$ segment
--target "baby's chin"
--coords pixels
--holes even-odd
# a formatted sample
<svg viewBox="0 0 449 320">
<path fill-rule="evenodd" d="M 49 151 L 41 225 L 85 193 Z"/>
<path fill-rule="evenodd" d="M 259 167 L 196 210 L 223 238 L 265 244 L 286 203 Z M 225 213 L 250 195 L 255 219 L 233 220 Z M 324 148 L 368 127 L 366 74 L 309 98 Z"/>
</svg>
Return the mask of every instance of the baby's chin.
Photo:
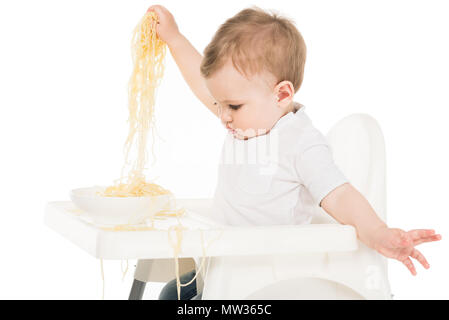
<svg viewBox="0 0 449 320">
<path fill-rule="evenodd" d="M 240 136 L 236 135 L 238 134 L 234 134 L 234 138 L 238 140 L 247 140 L 252 138 L 254 137 Z"/>
<path fill-rule="evenodd" d="M 231 133 L 235 139 L 242 140 L 249 140 L 249 139 L 264 135 L 268 134 L 269 133 L 269 129 L 268 131 L 265 129 L 261 129 L 257 130 L 257 132 L 254 130 L 248 130 L 244 131 L 237 129 L 235 132 Z"/>
</svg>

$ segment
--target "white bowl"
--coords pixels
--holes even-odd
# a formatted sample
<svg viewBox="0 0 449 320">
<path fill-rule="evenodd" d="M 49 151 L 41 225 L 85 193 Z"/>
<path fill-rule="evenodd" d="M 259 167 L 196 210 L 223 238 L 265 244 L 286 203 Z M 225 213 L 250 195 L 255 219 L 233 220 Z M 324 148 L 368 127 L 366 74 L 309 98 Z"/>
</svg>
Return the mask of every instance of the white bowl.
<svg viewBox="0 0 449 320">
<path fill-rule="evenodd" d="M 98 195 L 97 192 L 104 191 L 105 187 L 98 186 L 86 188 L 79 188 L 71 190 L 70 197 L 73 203 L 87 214 L 96 224 L 107 225 L 134 224 L 140 224 L 160 211 L 168 208 L 169 210 L 173 196 L 169 194 L 157 196 L 127 197 L 109 197 Z"/>
</svg>

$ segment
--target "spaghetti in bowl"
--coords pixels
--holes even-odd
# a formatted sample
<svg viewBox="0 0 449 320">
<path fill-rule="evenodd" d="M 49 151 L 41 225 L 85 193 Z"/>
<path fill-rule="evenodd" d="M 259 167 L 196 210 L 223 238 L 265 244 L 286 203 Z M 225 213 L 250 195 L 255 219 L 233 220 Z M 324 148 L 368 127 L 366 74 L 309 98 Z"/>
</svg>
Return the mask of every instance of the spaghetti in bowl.
<svg viewBox="0 0 449 320">
<path fill-rule="evenodd" d="M 146 219 L 154 217 L 158 213 L 172 208 L 174 199 L 172 194 L 121 197 L 107 196 L 102 195 L 106 188 L 99 186 L 94 187 L 71 189 L 70 196 L 71 200 L 79 209 L 83 210 L 86 214 L 95 224 L 104 225 L 124 225 L 128 224 L 132 225 L 144 223 Z"/>
</svg>

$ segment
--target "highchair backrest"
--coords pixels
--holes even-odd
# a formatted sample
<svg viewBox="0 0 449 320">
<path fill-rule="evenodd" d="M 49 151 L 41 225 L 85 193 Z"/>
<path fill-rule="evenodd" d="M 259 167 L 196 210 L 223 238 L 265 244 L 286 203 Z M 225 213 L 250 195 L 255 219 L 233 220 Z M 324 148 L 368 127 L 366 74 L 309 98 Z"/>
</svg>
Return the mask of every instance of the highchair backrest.
<svg viewBox="0 0 449 320">
<path fill-rule="evenodd" d="M 385 144 L 383 135 L 379 125 L 375 119 L 368 114 L 356 113 L 348 116 L 337 122 L 329 131 L 326 137 L 331 148 L 336 165 L 340 168 L 353 186 L 362 193 L 382 220 L 386 223 L 386 171 Z M 317 205 L 316 210 L 312 223 L 339 223 Z"/>
</svg>

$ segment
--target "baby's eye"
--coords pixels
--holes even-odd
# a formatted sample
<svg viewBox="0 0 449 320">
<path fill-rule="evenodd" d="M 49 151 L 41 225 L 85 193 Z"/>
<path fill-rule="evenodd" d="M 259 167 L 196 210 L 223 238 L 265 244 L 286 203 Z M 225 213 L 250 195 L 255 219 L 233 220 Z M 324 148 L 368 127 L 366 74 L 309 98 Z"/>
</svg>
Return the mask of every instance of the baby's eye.
<svg viewBox="0 0 449 320">
<path fill-rule="evenodd" d="M 242 105 L 233 105 L 229 104 L 229 107 L 234 110 L 238 110 Z"/>
</svg>

